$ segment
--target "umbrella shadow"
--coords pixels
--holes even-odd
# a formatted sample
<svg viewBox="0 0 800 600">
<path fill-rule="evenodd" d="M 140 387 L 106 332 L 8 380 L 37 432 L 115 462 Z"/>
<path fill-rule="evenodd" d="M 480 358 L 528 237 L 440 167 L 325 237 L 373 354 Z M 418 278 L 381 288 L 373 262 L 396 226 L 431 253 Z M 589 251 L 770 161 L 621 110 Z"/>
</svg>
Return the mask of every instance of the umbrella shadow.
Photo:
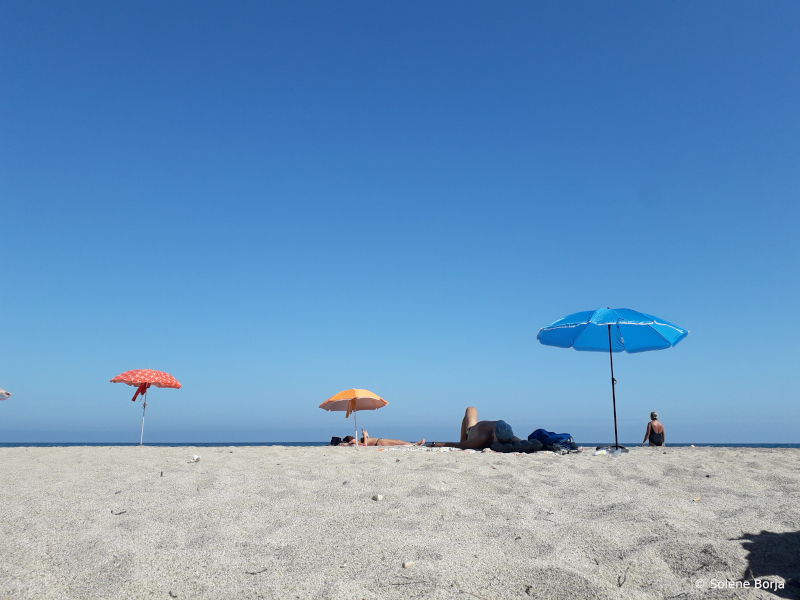
<svg viewBox="0 0 800 600">
<path fill-rule="evenodd" d="M 769 591 L 779 597 L 796 599 L 800 598 L 800 531 L 775 533 L 763 530 L 758 534 L 745 534 L 736 540 L 742 541 L 742 546 L 748 553 L 747 559 L 749 564 L 743 575 L 744 579 L 751 580 L 773 576 L 779 576 L 786 582 L 785 587 L 777 589 L 772 587 Z"/>
</svg>

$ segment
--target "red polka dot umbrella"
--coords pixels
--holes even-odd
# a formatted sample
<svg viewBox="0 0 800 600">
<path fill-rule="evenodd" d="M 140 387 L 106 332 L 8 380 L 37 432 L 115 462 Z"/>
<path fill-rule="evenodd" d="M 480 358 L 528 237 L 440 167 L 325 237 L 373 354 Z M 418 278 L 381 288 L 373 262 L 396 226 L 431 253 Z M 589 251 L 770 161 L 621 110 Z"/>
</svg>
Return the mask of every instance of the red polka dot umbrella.
<svg viewBox="0 0 800 600">
<path fill-rule="evenodd" d="M 111 383 L 124 383 L 138 388 L 131 401 L 136 401 L 138 396 L 142 394 L 143 404 L 142 431 L 140 438 L 140 445 L 142 445 L 143 437 L 143 427 L 145 411 L 147 403 L 146 400 L 147 390 L 152 386 L 163 388 L 173 388 L 177 389 L 182 386 L 174 377 L 167 373 L 149 369 L 142 369 L 138 370 L 130 370 L 119 375 L 110 380 Z"/>
</svg>

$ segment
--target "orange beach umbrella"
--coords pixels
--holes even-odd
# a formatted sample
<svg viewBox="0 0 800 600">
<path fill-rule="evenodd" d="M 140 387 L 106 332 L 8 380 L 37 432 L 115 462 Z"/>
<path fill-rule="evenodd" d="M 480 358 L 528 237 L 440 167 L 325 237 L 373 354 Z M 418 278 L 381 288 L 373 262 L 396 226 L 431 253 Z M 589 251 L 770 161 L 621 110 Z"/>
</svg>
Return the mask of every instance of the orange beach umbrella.
<svg viewBox="0 0 800 600">
<path fill-rule="evenodd" d="M 135 401 L 140 394 L 143 400 L 143 408 L 142 429 L 140 439 L 140 445 L 142 445 L 143 437 L 143 427 L 145 411 L 147 403 L 146 400 L 147 390 L 152 386 L 163 388 L 173 388 L 177 389 L 182 386 L 174 377 L 167 373 L 150 369 L 129 370 L 109 380 L 112 383 L 124 383 L 138 388 L 131 401 Z"/>
<path fill-rule="evenodd" d="M 368 390 L 360 389 L 347 389 L 331 397 L 322 403 L 319 408 L 330 411 L 346 411 L 345 417 L 348 418 L 352 411 L 354 418 L 354 426 L 356 434 L 356 440 L 358 439 L 357 428 L 356 412 L 360 410 L 376 410 L 388 404 L 387 401 Z"/>
</svg>

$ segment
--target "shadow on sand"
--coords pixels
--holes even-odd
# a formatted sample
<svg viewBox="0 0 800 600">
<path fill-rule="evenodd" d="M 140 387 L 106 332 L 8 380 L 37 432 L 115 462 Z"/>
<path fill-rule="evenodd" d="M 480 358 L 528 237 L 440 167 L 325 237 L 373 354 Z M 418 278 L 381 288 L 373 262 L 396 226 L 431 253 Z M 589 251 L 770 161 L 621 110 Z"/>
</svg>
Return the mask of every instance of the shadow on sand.
<svg viewBox="0 0 800 600">
<path fill-rule="evenodd" d="M 800 599 L 800 531 L 781 533 L 775 533 L 767 531 L 762 531 L 758 534 L 744 534 L 742 538 L 738 538 L 748 553 L 747 559 L 749 564 L 742 576 L 746 580 L 753 580 L 765 577 L 778 576 L 784 579 L 787 585 L 782 589 L 769 589 L 770 592 L 781 598 Z"/>
</svg>

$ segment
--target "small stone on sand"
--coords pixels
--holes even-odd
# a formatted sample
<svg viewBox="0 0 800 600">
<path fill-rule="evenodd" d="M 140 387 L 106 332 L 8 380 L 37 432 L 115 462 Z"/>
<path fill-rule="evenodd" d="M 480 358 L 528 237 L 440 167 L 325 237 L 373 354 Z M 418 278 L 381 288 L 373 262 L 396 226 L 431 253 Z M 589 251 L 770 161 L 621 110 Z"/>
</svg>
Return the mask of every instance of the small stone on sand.
<svg viewBox="0 0 800 600">
<path fill-rule="evenodd" d="M 383 500 L 383 496 L 378 494 L 379 495 L 376 495 L 372 496 L 372 500 L 376 501 L 380 501 Z"/>
<path fill-rule="evenodd" d="M 405 561 L 407 562 L 403 562 L 402 567 L 405 568 L 409 568 L 415 565 L 416 564 L 412 561 Z"/>
</svg>

